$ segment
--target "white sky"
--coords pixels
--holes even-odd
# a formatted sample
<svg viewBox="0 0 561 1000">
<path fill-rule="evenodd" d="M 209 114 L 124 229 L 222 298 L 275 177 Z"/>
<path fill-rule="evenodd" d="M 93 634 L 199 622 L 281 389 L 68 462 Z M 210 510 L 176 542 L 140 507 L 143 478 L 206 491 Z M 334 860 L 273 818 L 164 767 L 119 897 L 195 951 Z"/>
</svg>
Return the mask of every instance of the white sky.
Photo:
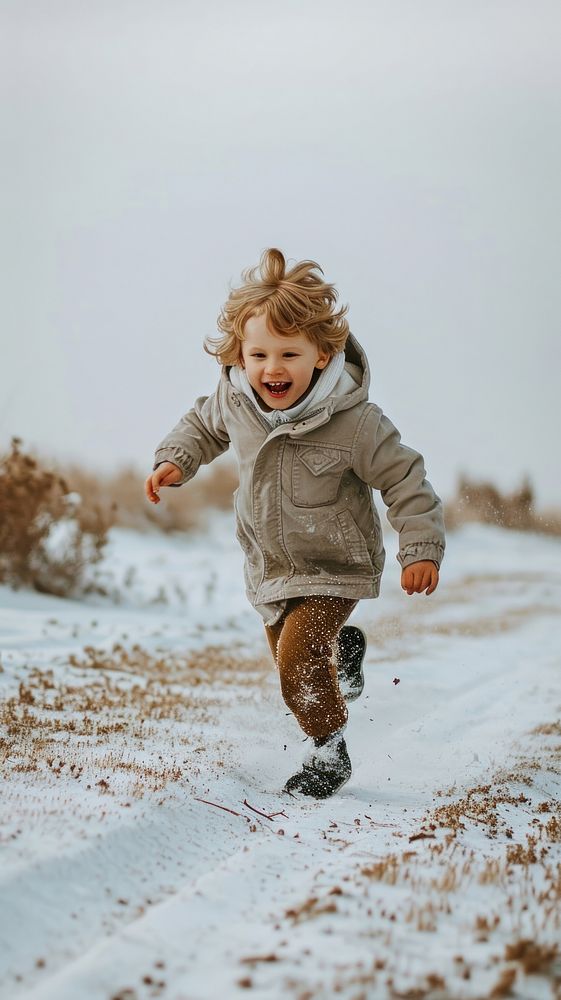
<svg viewBox="0 0 561 1000">
<path fill-rule="evenodd" d="M 424 453 L 429 478 L 442 497 L 452 495 L 460 469 L 513 489 L 528 472 L 542 504 L 561 503 L 559 428 L 561 173 L 561 8 L 557 2 L 413 0 L 257 3 L 120 0 L 0 0 L 1 155 L 0 160 L 0 448 L 15 434 L 44 453 L 109 470 L 132 464 L 148 475 L 155 446 L 197 396 L 214 390 L 219 368 L 201 349 L 229 289 L 266 246 L 279 246 L 290 259 L 316 259 L 350 308 L 351 329 L 370 355 L 373 397 L 402 431 L 404 441 Z"/>
</svg>

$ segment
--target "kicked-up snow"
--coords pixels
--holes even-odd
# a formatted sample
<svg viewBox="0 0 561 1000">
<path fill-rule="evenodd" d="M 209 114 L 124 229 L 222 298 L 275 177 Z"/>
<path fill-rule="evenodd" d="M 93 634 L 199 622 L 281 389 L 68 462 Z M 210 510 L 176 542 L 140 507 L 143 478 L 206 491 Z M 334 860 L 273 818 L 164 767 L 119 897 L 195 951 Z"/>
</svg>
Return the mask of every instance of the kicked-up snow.
<svg viewBox="0 0 561 1000">
<path fill-rule="evenodd" d="M 346 736 L 354 774 L 338 795 L 326 801 L 295 799 L 280 791 L 287 777 L 297 770 L 309 745 L 284 705 L 260 620 L 243 594 L 242 564 L 230 516 L 216 516 L 205 534 L 185 538 L 114 531 L 96 580 L 107 592 L 79 602 L 0 587 L 0 664 L 2 780 L 0 815 L 0 996 L 7 998 L 74 1000 L 210 1000 L 214 998 L 437 998 L 455 1000 L 508 996 L 536 1000 L 561 997 L 561 540 L 470 524 L 450 535 L 439 588 L 429 597 L 401 592 L 394 534 L 386 536 L 388 555 L 380 599 L 361 602 L 351 619 L 368 634 L 364 693 L 351 707 Z"/>
</svg>

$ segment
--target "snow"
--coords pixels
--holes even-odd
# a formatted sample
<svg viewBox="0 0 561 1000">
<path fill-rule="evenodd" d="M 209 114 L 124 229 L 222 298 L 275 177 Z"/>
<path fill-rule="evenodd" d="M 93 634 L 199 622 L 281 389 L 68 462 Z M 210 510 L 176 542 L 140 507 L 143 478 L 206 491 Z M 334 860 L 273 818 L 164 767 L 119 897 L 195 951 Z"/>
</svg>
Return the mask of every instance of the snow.
<svg viewBox="0 0 561 1000">
<path fill-rule="evenodd" d="M 8 998 L 114 1000 L 235 998 L 392 997 L 476 998 L 505 995 L 536 1000 L 560 995 L 561 847 L 561 540 L 472 524 L 450 534 L 439 589 L 429 597 L 401 592 L 394 533 L 386 535 L 387 561 L 379 600 L 361 602 L 352 619 L 368 636 L 364 695 L 351 705 L 346 736 L 354 774 L 338 795 L 324 802 L 292 799 L 280 790 L 310 747 L 281 699 L 262 624 L 243 594 L 242 560 L 230 515 L 215 515 L 204 534 L 181 537 L 114 530 L 96 581 L 107 591 L 78 601 L 0 587 L 3 794 L 0 809 L 0 996 Z"/>
</svg>

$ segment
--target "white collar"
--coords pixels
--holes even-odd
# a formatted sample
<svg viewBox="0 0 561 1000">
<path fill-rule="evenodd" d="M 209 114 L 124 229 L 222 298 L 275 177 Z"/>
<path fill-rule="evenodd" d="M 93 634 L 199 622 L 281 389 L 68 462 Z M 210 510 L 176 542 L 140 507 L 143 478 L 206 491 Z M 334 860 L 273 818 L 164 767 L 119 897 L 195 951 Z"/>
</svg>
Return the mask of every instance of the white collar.
<svg viewBox="0 0 561 1000">
<path fill-rule="evenodd" d="M 345 361 L 345 352 L 339 352 L 333 356 L 328 364 L 322 371 L 315 385 L 306 397 L 299 403 L 285 410 L 278 410 L 274 409 L 268 412 L 262 409 L 250 384 L 244 368 L 237 365 L 230 369 L 230 379 L 235 388 L 242 391 L 253 403 L 258 411 L 272 427 L 277 427 L 282 423 L 289 422 L 304 414 L 314 405 L 331 395 L 344 369 Z"/>
</svg>

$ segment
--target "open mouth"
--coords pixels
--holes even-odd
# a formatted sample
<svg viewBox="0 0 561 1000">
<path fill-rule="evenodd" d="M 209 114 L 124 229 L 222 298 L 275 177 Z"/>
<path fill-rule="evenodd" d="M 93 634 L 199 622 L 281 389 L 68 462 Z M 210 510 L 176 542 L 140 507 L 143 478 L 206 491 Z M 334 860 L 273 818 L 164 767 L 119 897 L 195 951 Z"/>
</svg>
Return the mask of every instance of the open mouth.
<svg viewBox="0 0 561 1000">
<path fill-rule="evenodd" d="M 290 382 L 270 382 L 268 383 L 263 383 L 271 396 L 278 399 L 282 398 L 287 395 L 288 392 L 292 383 Z"/>
</svg>

